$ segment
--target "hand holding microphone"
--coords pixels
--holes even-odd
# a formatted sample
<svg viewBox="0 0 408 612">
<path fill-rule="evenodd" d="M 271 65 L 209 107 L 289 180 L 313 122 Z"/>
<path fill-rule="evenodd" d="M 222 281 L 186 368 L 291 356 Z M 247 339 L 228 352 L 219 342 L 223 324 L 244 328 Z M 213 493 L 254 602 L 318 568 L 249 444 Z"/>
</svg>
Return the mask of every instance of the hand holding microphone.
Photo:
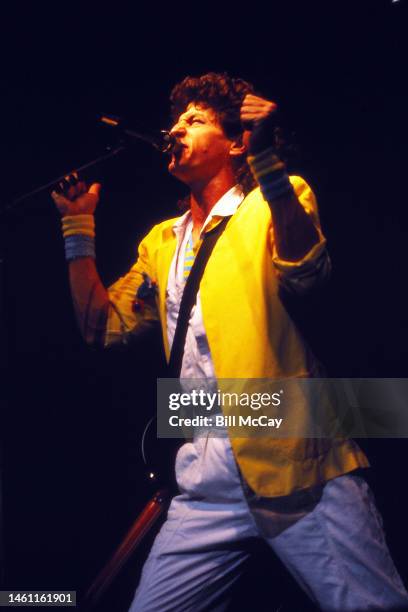
<svg viewBox="0 0 408 612">
<path fill-rule="evenodd" d="M 51 195 L 61 215 L 66 216 L 85 214 L 93 214 L 99 201 L 101 185 L 98 183 L 94 183 L 88 188 L 85 182 L 79 179 L 77 172 L 73 172 L 63 178 L 52 192 Z M 105 125 L 117 129 L 124 136 L 131 140 L 140 140 L 146 142 L 162 153 L 169 154 L 176 145 L 175 139 L 171 137 L 168 131 L 162 129 L 159 133 L 154 133 L 141 129 L 128 129 L 123 119 L 110 115 L 102 115 L 99 120 Z"/>
<path fill-rule="evenodd" d="M 59 183 L 57 188 L 52 191 L 51 196 L 62 217 L 83 214 L 93 214 L 99 201 L 101 185 L 98 183 L 94 183 L 88 188 L 85 182 L 79 179 L 77 173 L 68 175 Z"/>
</svg>

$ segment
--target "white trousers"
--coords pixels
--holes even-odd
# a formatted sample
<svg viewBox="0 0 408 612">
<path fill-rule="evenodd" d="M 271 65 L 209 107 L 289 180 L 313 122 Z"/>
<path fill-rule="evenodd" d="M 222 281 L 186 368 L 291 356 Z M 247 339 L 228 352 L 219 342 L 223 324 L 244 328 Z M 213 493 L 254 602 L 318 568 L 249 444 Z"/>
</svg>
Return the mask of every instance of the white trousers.
<svg viewBox="0 0 408 612">
<path fill-rule="evenodd" d="M 408 596 L 391 558 L 384 537 L 382 522 L 369 487 L 363 478 L 351 474 L 338 477 L 319 487 L 302 491 L 285 498 L 259 498 L 242 482 L 228 438 L 209 437 L 184 444 L 178 452 L 176 463 L 176 475 L 181 493 L 172 500 L 167 519 L 157 536 L 143 570 L 139 586 L 129 612 L 220 612 L 227 609 L 232 585 L 240 578 L 249 553 L 244 544 L 253 538 L 263 538 L 282 561 L 301 587 L 321 610 L 344 612 L 362 610 L 408 610 Z M 275 578 L 271 575 L 271 590 Z"/>
</svg>

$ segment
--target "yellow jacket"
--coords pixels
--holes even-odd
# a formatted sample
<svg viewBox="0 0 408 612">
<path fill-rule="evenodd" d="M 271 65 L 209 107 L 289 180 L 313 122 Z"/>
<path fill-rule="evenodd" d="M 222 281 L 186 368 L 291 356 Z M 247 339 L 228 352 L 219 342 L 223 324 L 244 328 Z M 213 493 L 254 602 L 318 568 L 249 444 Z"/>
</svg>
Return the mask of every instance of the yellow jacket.
<svg viewBox="0 0 408 612">
<path fill-rule="evenodd" d="M 273 226 L 269 204 L 263 199 L 260 189 L 256 188 L 247 196 L 229 222 L 215 247 L 201 280 L 200 291 L 203 319 L 217 379 L 296 378 L 310 378 L 318 375 L 317 363 L 285 309 L 279 296 L 279 284 L 287 281 L 291 269 L 303 267 L 315 256 L 311 251 L 301 262 L 280 262 L 274 249 Z M 231 438 L 231 442 L 237 462 L 247 482 L 257 494 L 264 496 L 278 496 L 287 495 L 298 489 L 309 487 L 368 464 L 366 457 L 352 440 L 307 439 Z M 165 297 L 169 270 L 176 247 L 176 237 L 172 228 L 176 219 L 170 219 L 155 226 L 139 245 L 138 260 L 127 275 L 117 281 L 109 290 L 111 303 L 106 334 L 106 345 L 124 341 L 132 331 L 160 317 L 165 353 L 169 357 L 166 323 Z M 314 247 L 315 251 L 324 247 L 314 195 L 307 183 L 300 177 L 290 177 L 291 182 L 301 203 L 314 220 L 320 235 L 320 243 Z M 157 283 L 158 291 L 155 305 L 146 304 L 143 311 L 135 311 L 134 305 L 137 289 L 143 281 L 143 272 Z"/>
</svg>

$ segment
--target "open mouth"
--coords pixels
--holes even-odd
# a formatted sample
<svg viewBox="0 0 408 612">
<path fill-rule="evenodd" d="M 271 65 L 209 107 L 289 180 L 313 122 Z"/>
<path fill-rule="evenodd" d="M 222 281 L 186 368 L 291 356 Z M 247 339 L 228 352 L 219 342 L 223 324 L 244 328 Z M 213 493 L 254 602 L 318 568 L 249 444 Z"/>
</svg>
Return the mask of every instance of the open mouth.
<svg viewBox="0 0 408 612">
<path fill-rule="evenodd" d="M 182 144 L 180 141 L 173 137 L 170 137 L 170 141 L 165 151 L 168 154 L 173 156 L 174 155 L 178 159 L 181 155 L 182 150 L 184 149 L 186 145 Z"/>
<path fill-rule="evenodd" d="M 185 147 L 187 146 L 177 140 L 173 147 L 173 151 L 177 154 L 181 152 L 183 148 L 187 148 Z"/>
<path fill-rule="evenodd" d="M 181 158 L 183 151 L 186 147 L 187 146 L 179 142 L 175 142 L 173 146 L 171 147 L 170 152 L 171 156 L 177 161 Z"/>
</svg>

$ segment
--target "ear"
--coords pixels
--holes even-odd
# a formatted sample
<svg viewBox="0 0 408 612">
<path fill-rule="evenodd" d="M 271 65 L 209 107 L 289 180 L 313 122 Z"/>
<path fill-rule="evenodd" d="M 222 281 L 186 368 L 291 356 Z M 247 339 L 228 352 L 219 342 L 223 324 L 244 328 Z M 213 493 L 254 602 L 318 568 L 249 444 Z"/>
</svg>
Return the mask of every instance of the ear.
<svg viewBox="0 0 408 612">
<path fill-rule="evenodd" d="M 229 152 L 231 157 L 236 157 L 244 155 L 247 151 L 248 149 L 247 144 L 245 141 L 245 132 L 239 136 L 234 140 L 231 143 L 230 151 Z"/>
</svg>

